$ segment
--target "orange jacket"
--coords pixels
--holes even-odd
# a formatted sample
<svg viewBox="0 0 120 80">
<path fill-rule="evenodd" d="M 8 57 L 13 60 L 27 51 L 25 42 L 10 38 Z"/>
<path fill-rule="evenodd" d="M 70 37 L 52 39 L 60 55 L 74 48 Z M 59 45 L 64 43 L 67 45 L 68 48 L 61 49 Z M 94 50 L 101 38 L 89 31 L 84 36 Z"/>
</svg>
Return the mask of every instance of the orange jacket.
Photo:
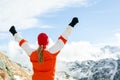
<svg viewBox="0 0 120 80">
<path fill-rule="evenodd" d="M 54 80 L 55 70 L 56 61 L 56 57 L 59 52 L 55 53 L 57 54 L 52 54 L 45 50 L 43 50 L 44 59 L 44 63 L 42 64 L 41 65 L 38 61 L 38 58 L 37 51 L 35 51 L 30 55 L 30 59 L 33 65 L 33 69 L 34 73 L 32 77 L 32 80 Z"/>
</svg>

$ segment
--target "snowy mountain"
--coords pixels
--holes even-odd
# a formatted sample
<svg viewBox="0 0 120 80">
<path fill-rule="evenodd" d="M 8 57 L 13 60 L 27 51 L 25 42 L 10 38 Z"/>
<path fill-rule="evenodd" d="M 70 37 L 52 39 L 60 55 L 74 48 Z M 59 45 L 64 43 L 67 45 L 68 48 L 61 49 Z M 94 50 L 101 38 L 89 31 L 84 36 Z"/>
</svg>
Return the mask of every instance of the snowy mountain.
<svg viewBox="0 0 120 80">
<path fill-rule="evenodd" d="M 117 71 L 118 71 L 118 61 L 117 61 L 113 59 L 104 59 L 96 62 L 94 61 L 88 61 L 80 62 L 74 61 L 76 62 L 66 62 L 66 63 L 64 62 L 66 67 L 63 68 L 66 68 L 66 74 L 72 77 L 76 80 L 119 80 L 120 78 L 119 79 L 115 76 Z M 63 71 L 64 73 L 64 70 Z"/>
<path fill-rule="evenodd" d="M 57 62 L 57 66 L 56 67 L 57 69 L 56 69 L 56 76 L 55 76 L 55 80 L 120 80 L 120 58 L 119 58 L 119 55 L 120 55 L 120 48 L 117 47 L 112 47 L 112 46 L 105 46 L 105 47 L 101 48 L 101 50 L 106 53 L 107 50 L 110 54 L 117 54 L 118 56 L 117 57 L 118 57 L 118 59 L 113 59 L 113 58 L 105 58 L 105 59 L 102 59 L 97 61 L 93 61 L 93 60 L 87 60 L 87 61 L 74 61 L 74 62 L 59 61 Z M 12 71 L 12 73 L 15 73 L 14 76 L 16 78 L 16 80 L 30 80 L 31 79 L 31 69 L 28 68 L 27 66 L 30 66 L 31 64 L 28 63 L 28 64 L 25 64 L 25 65 L 18 65 L 18 64 L 14 63 L 15 65 L 8 66 L 8 68 L 10 68 L 12 70 L 12 69 L 15 69 Z M 8 57 L 7 56 L 5 60 L 2 61 L 6 61 L 6 60 L 9 61 L 10 63 L 13 64 L 13 61 L 10 61 L 8 60 Z M 24 59 L 27 59 L 28 58 L 22 57 L 22 54 L 21 54 L 21 59 L 25 60 L 26 62 L 27 60 Z M 24 78 L 29 78 L 29 79 L 24 79 Z M 22 64 L 22 63 L 19 63 L 19 64 Z M 25 68 L 28 68 L 27 70 Z M 27 65 L 26 67 L 24 66 Z M 30 70 L 29 72 L 28 70 Z M 4 72 L 5 74 L 6 72 Z M 25 73 L 23 74 L 23 72 Z M 13 66 L 11 67 L 11 66 Z M 18 66 L 16 67 L 16 66 Z M 0 56 L 1 56 L 1 55 Z M 18 59 L 19 60 L 19 59 Z M 22 62 L 22 61 L 21 61 Z M 2 71 L 1 71 L 2 72 Z M 15 72 L 16 72 L 16 73 Z M 1 73 L 0 73 L 1 74 Z M 20 74 L 21 73 L 21 74 Z M 9 75 L 9 74 L 8 74 Z M 1 80 L 1 79 L 0 80 Z"/>
<path fill-rule="evenodd" d="M 59 70 L 57 74 L 62 74 L 62 76 L 65 75 L 67 76 L 64 76 L 64 79 L 56 79 L 59 80 L 120 80 L 120 58 L 119 60 L 115 60 L 110 58 L 108 59 L 104 59 L 97 61 L 90 61 L 92 60 L 80 62 L 78 61 L 72 62 L 63 62 L 62 64 L 64 63 L 64 65 L 61 65 L 63 66 L 63 71 L 61 66 L 61 69 L 60 72 Z M 68 78 L 70 79 L 67 79 Z"/>
<path fill-rule="evenodd" d="M 120 80 L 120 48 L 116 46 L 113 46 L 107 45 L 103 47 L 102 46 L 101 51 L 105 54 L 114 54 L 117 59 L 109 58 L 101 59 L 97 61 L 90 60 L 84 61 L 67 62 L 63 61 L 64 62 L 59 62 L 57 65 L 57 72 L 56 74 L 60 73 L 60 74 L 64 73 L 63 74 L 67 76 L 65 77 L 64 75 L 64 79 L 61 80 L 68 80 L 66 79 L 71 77 L 73 79 L 67 79 L 70 80 Z M 57 79 L 60 80 L 62 79 Z"/>
</svg>

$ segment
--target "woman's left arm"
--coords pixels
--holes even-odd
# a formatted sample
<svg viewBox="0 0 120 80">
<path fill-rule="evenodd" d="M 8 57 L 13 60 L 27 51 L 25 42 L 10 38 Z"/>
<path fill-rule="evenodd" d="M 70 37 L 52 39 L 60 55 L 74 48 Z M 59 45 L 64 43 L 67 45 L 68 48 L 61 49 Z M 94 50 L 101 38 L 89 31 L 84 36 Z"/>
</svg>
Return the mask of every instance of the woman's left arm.
<svg viewBox="0 0 120 80">
<path fill-rule="evenodd" d="M 48 51 L 52 53 L 53 54 L 54 54 L 62 49 L 66 43 L 74 27 L 78 22 L 78 18 L 74 17 L 76 18 L 73 18 L 73 19 L 66 29 L 64 31 L 60 36 L 57 41 L 53 46 L 48 49 Z"/>
</svg>

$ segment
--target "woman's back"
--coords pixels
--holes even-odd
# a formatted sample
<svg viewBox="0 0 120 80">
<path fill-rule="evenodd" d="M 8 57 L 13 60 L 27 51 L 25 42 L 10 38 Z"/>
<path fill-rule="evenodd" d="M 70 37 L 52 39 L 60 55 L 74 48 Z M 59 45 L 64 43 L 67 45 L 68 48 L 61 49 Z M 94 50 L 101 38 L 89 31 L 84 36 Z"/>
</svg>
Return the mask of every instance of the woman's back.
<svg viewBox="0 0 120 80">
<path fill-rule="evenodd" d="M 44 60 L 43 64 L 42 64 L 38 62 L 38 58 L 37 51 L 35 51 L 30 55 L 30 59 L 32 63 L 34 72 L 32 79 L 33 80 L 54 80 L 55 71 L 56 61 L 56 57 L 59 52 L 58 52 L 54 54 L 52 54 L 46 50 L 43 50 Z"/>
</svg>

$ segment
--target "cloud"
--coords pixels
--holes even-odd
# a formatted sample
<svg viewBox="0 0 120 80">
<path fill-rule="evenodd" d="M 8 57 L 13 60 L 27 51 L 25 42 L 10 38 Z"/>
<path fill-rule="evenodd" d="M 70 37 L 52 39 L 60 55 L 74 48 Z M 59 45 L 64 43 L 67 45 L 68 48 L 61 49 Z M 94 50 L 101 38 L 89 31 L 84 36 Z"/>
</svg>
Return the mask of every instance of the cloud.
<svg viewBox="0 0 120 80">
<path fill-rule="evenodd" d="M 0 26 L 0 31 L 4 31 L 8 30 L 8 29 L 11 25 L 15 25 L 19 28 L 17 29 L 25 29 L 33 27 L 39 27 L 38 24 L 40 25 L 41 23 L 39 22 L 38 15 L 39 17 L 43 14 L 57 10 L 59 10 L 66 7 L 74 7 L 83 6 L 87 6 L 92 3 L 96 1 L 94 0 L 49 0 L 51 1 L 47 0 L 18 0 L 20 1 L 12 0 L 0 0 L 0 24 L 1 28 Z"/>
<path fill-rule="evenodd" d="M 62 61 L 60 60 L 65 61 L 77 61 L 75 60 L 81 61 L 92 60 L 96 61 L 102 59 L 109 58 L 118 59 L 120 56 L 120 55 L 119 51 L 116 51 L 113 53 L 109 51 L 113 51 L 109 49 L 103 49 L 106 51 L 104 51 L 100 48 L 103 48 L 107 45 L 105 44 L 101 46 L 98 46 L 98 44 L 93 44 L 87 41 L 80 41 L 78 42 L 73 42 L 69 44 L 66 45 L 62 50 L 58 57 L 58 61 Z M 116 46 L 115 48 L 120 49 L 120 47 L 115 45 L 116 44 L 112 44 Z M 111 48 L 113 46 L 111 46 L 108 44 Z"/>
<path fill-rule="evenodd" d="M 78 61 L 91 60 L 96 60 L 96 57 L 97 59 L 100 55 L 101 51 L 99 47 L 97 47 L 89 42 L 87 41 L 80 41 L 78 42 L 73 42 L 69 44 L 66 45 L 61 52 L 59 56 L 60 61 L 61 60 L 63 59 L 64 60 L 71 61 L 80 60 Z"/>
<path fill-rule="evenodd" d="M 5 39 L 8 37 L 8 34 L 4 33 L 5 32 L 0 32 L 0 40 Z"/>
<path fill-rule="evenodd" d="M 117 38 L 118 44 L 120 47 L 120 33 L 116 33 L 115 35 Z"/>
<path fill-rule="evenodd" d="M 22 51 L 20 51 L 20 47 L 19 47 L 17 42 L 13 41 L 10 41 L 8 45 L 8 56 L 11 58 L 15 58 L 16 55 L 21 54 Z"/>
</svg>

